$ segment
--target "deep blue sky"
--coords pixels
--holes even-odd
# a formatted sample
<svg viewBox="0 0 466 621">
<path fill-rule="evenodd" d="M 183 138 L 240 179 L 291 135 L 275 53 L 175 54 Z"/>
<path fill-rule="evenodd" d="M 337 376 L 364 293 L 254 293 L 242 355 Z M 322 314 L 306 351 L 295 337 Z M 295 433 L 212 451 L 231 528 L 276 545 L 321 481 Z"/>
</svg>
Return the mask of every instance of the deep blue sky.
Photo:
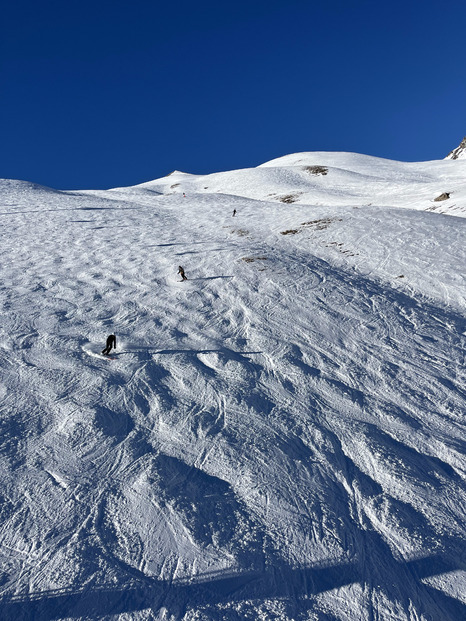
<svg viewBox="0 0 466 621">
<path fill-rule="evenodd" d="M 442 159 L 466 135 L 466 3 L 462 0 L 235 0 L 161 1 L 155 0 L 10 0 L 0 13 L 0 177 L 24 179 L 59 188 L 104 188 L 134 184 L 163 176 L 175 169 L 198 174 L 254 166 L 278 156 L 299 151 L 352 151 L 407 161 Z"/>
</svg>

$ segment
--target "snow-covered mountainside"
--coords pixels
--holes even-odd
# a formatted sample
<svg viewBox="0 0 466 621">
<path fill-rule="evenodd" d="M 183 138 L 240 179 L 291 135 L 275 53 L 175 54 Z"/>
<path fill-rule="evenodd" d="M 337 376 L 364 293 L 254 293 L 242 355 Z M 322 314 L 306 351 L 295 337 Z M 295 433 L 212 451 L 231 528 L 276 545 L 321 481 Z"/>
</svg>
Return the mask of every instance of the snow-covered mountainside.
<svg viewBox="0 0 466 621">
<path fill-rule="evenodd" d="M 270 202 L 279 202 L 330 206 L 335 208 L 372 206 L 404 208 L 435 211 L 464 217 L 466 213 L 466 164 L 444 160 L 416 163 L 396 162 L 379 158 L 351 153 L 310 152 L 294 154 L 273 160 L 256 168 L 239 170 L 200 176 L 183 173 L 177 171 L 161 179 L 142 184 L 136 188 L 168 194 L 182 192 L 207 194 L 218 193 L 227 194 Z M 442 194 L 449 194 L 447 202 L 435 201 Z"/>
<path fill-rule="evenodd" d="M 138 186 L 102 191 L 61 192 L 20 181 L 0 181 L 1 246 L 0 416 L 0 620 L 102 619 L 110 620 L 376 620 L 457 621 L 466 616 L 465 474 L 466 219 L 466 160 L 402 163 L 349 153 L 299 153 L 254 168 L 202 176 L 178 173 Z M 116 334 L 117 348 L 108 359 L 100 355 L 108 334 Z M 182 282 L 177 272 L 181 264 L 189 280 Z"/>
<path fill-rule="evenodd" d="M 464 137 L 462 141 L 458 147 L 451 151 L 445 159 L 450 159 L 454 160 L 459 159 L 466 159 L 466 137 Z"/>
</svg>

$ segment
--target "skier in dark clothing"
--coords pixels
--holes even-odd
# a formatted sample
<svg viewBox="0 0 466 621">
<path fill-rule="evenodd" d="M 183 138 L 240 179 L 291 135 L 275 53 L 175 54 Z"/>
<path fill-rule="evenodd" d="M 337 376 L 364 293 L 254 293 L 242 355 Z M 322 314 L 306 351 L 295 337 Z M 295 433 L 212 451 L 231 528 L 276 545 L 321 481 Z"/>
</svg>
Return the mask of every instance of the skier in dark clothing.
<svg viewBox="0 0 466 621">
<path fill-rule="evenodd" d="M 188 280 L 185 274 L 184 270 L 180 265 L 177 273 L 181 275 L 182 281 Z"/>
<path fill-rule="evenodd" d="M 234 217 L 236 214 L 236 209 L 234 209 L 233 212 L 232 216 Z"/>
<path fill-rule="evenodd" d="M 112 347 L 116 349 L 116 337 L 113 333 L 107 337 L 106 346 L 104 350 L 102 352 L 103 355 L 107 355 L 111 352 Z"/>
</svg>

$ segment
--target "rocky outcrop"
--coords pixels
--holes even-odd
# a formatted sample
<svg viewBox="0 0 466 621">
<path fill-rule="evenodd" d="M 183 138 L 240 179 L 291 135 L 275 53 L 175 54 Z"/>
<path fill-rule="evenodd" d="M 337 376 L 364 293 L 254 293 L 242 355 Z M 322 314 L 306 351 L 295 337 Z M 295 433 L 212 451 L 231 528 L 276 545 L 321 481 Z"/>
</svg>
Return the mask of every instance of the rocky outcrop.
<svg viewBox="0 0 466 621">
<path fill-rule="evenodd" d="M 466 159 L 466 138 L 465 136 L 459 146 L 455 149 L 451 151 L 445 159 L 450 159 L 454 160 L 459 159 Z"/>
<path fill-rule="evenodd" d="M 447 200 L 450 198 L 450 193 L 445 193 L 447 192 L 443 193 L 433 200 L 437 202 Z"/>
</svg>

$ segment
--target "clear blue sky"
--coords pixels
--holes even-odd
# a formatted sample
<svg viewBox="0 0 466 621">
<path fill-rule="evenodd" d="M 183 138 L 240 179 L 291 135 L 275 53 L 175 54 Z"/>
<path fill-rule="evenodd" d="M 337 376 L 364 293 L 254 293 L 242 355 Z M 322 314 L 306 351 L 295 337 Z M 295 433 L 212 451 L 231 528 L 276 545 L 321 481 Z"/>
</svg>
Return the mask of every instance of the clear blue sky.
<svg viewBox="0 0 466 621">
<path fill-rule="evenodd" d="M 0 17 L 0 177 L 23 179 L 62 189 L 103 188 L 134 184 L 163 176 L 175 169 L 198 174 L 254 166 L 278 156 L 299 151 L 352 151 L 407 161 L 441 159 L 466 135 L 466 2 L 462 0 L 243 0 L 160 1 L 156 0 L 13 0 L 3 5 Z"/>
</svg>

